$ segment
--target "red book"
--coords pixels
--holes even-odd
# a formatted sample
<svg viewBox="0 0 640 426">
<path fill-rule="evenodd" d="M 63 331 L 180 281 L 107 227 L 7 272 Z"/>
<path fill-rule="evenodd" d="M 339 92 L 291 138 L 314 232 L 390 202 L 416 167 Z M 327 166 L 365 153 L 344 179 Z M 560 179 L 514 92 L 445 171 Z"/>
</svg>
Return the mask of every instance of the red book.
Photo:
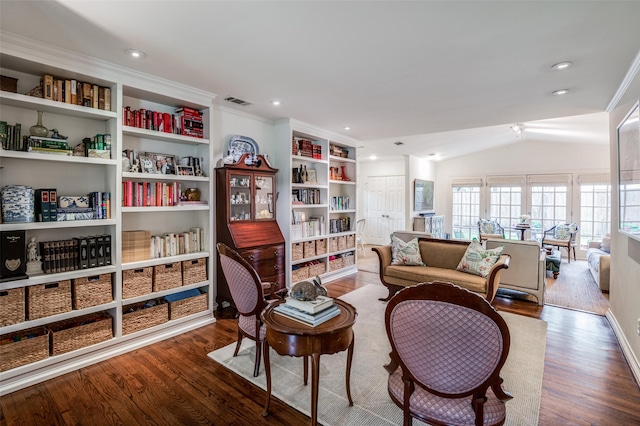
<svg viewBox="0 0 640 426">
<path fill-rule="evenodd" d="M 171 115 L 168 113 L 163 113 L 163 119 L 162 123 L 163 127 L 163 131 L 168 133 L 172 133 L 172 126 Z"/>
</svg>

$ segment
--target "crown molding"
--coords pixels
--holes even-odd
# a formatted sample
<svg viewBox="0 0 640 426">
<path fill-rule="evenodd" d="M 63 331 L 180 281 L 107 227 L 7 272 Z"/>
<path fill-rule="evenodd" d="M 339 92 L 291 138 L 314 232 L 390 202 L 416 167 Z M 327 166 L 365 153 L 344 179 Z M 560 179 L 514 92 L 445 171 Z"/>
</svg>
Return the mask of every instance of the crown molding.
<svg viewBox="0 0 640 426">
<path fill-rule="evenodd" d="M 632 82 L 640 72 L 640 52 L 639 50 L 628 71 L 612 99 L 608 105 L 605 110 L 607 113 L 611 113 L 618 105 L 618 104 L 628 89 Z"/>
</svg>

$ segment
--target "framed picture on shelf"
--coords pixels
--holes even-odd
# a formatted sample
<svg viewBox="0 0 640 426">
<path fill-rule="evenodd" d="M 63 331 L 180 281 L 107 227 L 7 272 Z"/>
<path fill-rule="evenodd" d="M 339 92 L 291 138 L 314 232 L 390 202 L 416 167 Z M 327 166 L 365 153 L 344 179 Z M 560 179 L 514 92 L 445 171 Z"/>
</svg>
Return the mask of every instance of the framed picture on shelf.
<svg viewBox="0 0 640 426">
<path fill-rule="evenodd" d="M 194 176 L 194 167 L 192 166 L 188 166 L 178 165 L 177 168 L 177 173 L 178 175 L 189 176 Z"/>
<path fill-rule="evenodd" d="M 173 155 L 157 153 L 151 153 L 147 152 L 146 156 L 151 158 L 156 169 L 156 173 L 163 174 L 176 174 L 176 157 Z"/>
<path fill-rule="evenodd" d="M 149 173 L 153 174 L 158 173 L 157 170 L 156 165 L 153 159 L 149 156 L 145 155 L 140 157 L 141 168 L 141 172 L 144 173 Z"/>
<path fill-rule="evenodd" d="M 317 173 L 315 169 L 310 169 L 308 170 L 307 171 L 307 179 L 305 183 L 310 184 L 316 184 L 317 182 Z"/>
</svg>

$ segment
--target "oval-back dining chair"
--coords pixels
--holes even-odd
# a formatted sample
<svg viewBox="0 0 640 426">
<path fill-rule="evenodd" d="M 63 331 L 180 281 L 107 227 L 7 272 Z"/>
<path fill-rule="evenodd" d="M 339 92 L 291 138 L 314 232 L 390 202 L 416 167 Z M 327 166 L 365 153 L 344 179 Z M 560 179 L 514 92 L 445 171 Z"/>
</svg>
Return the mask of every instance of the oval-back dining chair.
<svg viewBox="0 0 640 426">
<path fill-rule="evenodd" d="M 391 361 L 385 368 L 389 371 L 388 391 L 394 403 L 403 409 L 405 425 L 411 425 L 413 417 L 433 425 L 502 425 L 506 418 L 505 402 L 512 398 L 502 387 L 501 369 L 506 361 L 510 345 L 510 334 L 506 323 L 497 311 L 481 296 L 450 283 L 434 282 L 420 284 L 400 290 L 388 303 L 385 313 L 386 330 L 392 348 Z"/>
</svg>

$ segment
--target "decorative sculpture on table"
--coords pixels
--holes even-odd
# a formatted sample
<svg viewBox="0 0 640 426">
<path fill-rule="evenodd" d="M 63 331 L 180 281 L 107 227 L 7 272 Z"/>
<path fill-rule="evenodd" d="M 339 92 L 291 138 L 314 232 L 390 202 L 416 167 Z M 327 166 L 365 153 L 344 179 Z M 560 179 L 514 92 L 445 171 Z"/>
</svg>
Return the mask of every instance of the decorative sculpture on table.
<svg viewBox="0 0 640 426">
<path fill-rule="evenodd" d="M 319 296 L 327 296 L 327 291 L 322 285 L 320 277 L 316 276 L 313 280 L 313 282 L 305 281 L 297 283 L 291 288 L 290 292 L 290 296 L 295 299 L 302 301 L 310 301 L 314 300 Z"/>
</svg>

